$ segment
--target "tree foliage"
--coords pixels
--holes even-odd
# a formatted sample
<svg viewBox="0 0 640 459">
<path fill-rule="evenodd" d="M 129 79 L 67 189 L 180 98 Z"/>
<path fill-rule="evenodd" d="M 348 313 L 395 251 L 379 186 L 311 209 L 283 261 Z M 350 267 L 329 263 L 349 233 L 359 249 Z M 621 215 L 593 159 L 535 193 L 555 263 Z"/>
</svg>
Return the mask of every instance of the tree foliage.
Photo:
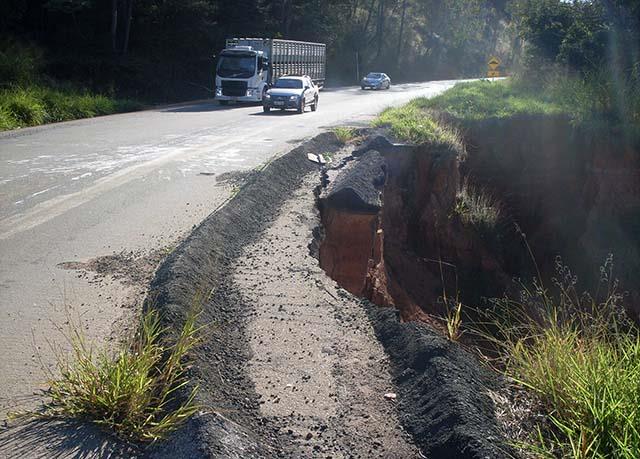
<svg viewBox="0 0 640 459">
<path fill-rule="evenodd" d="M 128 0 L 3 0 L 0 7 L 0 37 L 7 41 L 31 42 L 44 50 L 47 73 L 59 79 L 80 81 L 90 87 L 109 88 L 132 95 L 157 99 L 185 97 L 205 94 L 211 89 L 214 63 L 212 57 L 223 47 L 225 38 L 236 36 L 262 36 L 324 42 L 328 50 L 328 78 L 334 82 L 354 83 L 358 69 L 361 74 L 376 69 L 389 73 L 396 79 L 420 79 L 477 75 L 483 71 L 487 56 L 495 51 L 505 36 L 505 0 Z"/>
<path fill-rule="evenodd" d="M 531 62 L 538 64 L 545 60 L 564 65 L 571 70 L 586 72 L 613 65 L 617 68 L 630 68 L 637 65 L 640 39 L 640 0 L 599 0 L 566 2 L 561 0 L 517 0 L 514 8 L 519 21 L 519 32 L 528 43 L 528 55 Z"/>
</svg>

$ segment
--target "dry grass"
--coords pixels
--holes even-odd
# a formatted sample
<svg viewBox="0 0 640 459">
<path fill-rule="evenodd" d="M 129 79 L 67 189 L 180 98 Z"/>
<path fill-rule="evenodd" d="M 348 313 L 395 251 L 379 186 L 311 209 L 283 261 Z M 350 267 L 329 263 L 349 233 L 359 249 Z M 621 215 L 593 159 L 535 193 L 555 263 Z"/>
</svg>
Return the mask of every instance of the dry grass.
<svg viewBox="0 0 640 459">
<path fill-rule="evenodd" d="M 487 191 L 469 184 L 468 180 L 464 180 L 460 189 L 456 197 L 456 205 L 454 210 L 464 224 L 471 225 L 484 230 L 493 230 L 498 224 L 501 214 L 500 206 L 499 202 L 490 195 Z"/>
</svg>

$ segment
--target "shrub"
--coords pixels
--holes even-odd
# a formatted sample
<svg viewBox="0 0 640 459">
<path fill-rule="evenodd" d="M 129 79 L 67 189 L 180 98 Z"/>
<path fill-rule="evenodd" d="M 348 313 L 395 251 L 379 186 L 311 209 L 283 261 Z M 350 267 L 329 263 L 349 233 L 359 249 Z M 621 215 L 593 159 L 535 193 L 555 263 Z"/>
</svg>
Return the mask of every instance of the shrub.
<svg viewBox="0 0 640 459">
<path fill-rule="evenodd" d="M 12 41 L 6 41 L 0 44 L 0 82 L 5 85 L 27 85 L 36 82 L 40 76 L 44 63 L 42 51 L 34 45 L 24 44 Z"/>
<path fill-rule="evenodd" d="M 114 354 L 104 351 L 96 353 L 87 343 L 78 328 L 73 329 L 69 338 L 72 348 L 72 362 L 58 351 L 58 368 L 61 376 L 51 380 L 49 394 L 52 401 L 45 407 L 44 416 L 58 418 L 76 418 L 90 421 L 110 430 L 126 439 L 148 442 L 159 440 L 178 427 L 199 409 L 194 403 L 197 387 L 183 400 L 179 400 L 178 392 L 187 385 L 188 354 L 198 342 L 199 329 L 196 325 L 197 314 L 193 312 L 187 318 L 178 336 L 172 343 L 165 337 L 167 330 L 162 327 L 159 316 L 155 311 L 143 314 L 137 332 L 124 348 Z"/>
</svg>

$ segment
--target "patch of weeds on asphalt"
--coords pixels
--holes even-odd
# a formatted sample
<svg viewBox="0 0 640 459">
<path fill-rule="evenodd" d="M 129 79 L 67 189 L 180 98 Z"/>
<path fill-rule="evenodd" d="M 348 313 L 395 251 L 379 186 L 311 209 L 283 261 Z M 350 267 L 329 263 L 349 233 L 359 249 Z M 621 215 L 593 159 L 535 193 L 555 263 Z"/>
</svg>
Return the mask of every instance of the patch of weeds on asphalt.
<svg viewBox="0 0 640 459">
<path fill-rule="evenodd" d="M 201 329 L 196 324 L 200 309 L 194 307 L 187 316 L 181 330 L 173 339 L 168 339 L 168 330 L 162 326 L 158 311 L 151 310 L 142 314 L 136 333 L 115 352 L 104 350 L 96 351 L 87 340 L 79 326 L 71 326 L 69 332 L 65 334 L 71 348 L 70 355 L 55 347 L 58 376 L 52 376 L 47 394 L 50 399 L 41 412 L 21 415 L 57 419 L 76 419 L 92 422 L 128 441 L 153 442 L 163 439 L 182 424 L 200 408 L 193 402 L 197 391 L 196 386 L 183 398 L 179 394 L 188 384 L 189 354 L 199 341 Z"/>
</svg>

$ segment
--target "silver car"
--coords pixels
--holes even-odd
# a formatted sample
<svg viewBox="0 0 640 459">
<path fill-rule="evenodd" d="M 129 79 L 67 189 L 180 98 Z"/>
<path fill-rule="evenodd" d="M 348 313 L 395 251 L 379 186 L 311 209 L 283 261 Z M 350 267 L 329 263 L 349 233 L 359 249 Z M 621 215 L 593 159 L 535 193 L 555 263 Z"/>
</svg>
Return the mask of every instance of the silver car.
<svg viewBox="0 0 640 459">
<path fill-rule="evenodd" d="M 390 78 L 384 73 L 372 72 L 362 79 L 361 84 L 361 89 L 371 88 L 372 89 L 390 89 Z"/>
<path fill-rule="evenodd" d="M 318 104 L 318 88 L 308 76 L 283 76 L 277 80 L 275 84 L 267 91 L 263 101 L 263 108 L 264 112 L 268 112 L 272 109 L 295 109 L 302 114 L 305 110 L 306 106 L 310 106 L 312 111 L 316 111 Z"/>
</svg>

